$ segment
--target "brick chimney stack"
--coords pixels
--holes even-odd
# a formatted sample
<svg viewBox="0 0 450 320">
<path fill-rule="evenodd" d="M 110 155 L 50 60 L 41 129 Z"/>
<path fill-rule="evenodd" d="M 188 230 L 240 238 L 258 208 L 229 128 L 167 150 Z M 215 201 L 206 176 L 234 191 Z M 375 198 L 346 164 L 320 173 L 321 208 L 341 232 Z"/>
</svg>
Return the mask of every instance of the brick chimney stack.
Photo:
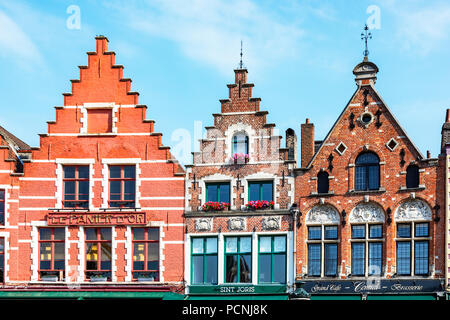
<svg viewBox="0 0 450 320">
<path fill-rule="evenodd" d="M 448 152 L 450 152 L 450 109 L 446 109 L 446 118 L 445 122 L 442 127 L 441 136 L 441 154 L 445 155 Z"/>
<path fill-rule="evenodd" d="M 305 124 L 301 124 L 301 167 L 304 168 L 306 167 L 314 155 L 314 124 L 309 122 L 309 119 L 306 119 L 306 123 Z"/>
</svg>

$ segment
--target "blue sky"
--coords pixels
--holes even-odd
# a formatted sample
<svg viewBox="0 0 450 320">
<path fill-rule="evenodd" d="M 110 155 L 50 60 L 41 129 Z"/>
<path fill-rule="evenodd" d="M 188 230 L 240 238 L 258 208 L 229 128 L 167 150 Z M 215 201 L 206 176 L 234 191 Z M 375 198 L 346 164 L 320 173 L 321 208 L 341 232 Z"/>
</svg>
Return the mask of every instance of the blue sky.
<svg viewBox="0 0 450 320">
<path fill-rule="evenodd" d="M 440 134 L 446 108 L 450 108 L 450 1 L 341 0 L 327 1 L 220 0 L 75 1 L 8 1 L 0 0 L 0 85 L 1 103 L 0 124 L 31 145 L 39 146 L 38 134 L 47 132 L 47 121 L 56 119 L 54 107 L 64 104 L 62 93 L 71 91 L 70 79 L 79 79 L 79 65 L 87 65 L 86 51 L 95 51 L 95 35 L 106 35 L 109 40 L 109 49 L 116 52 L 116 63 L 124 65 L 124 77 L 133 79 L 132 90 L 140 93 L 139 102 L 148 106 L 147 118 L 156 120 L 156 131 L 162 132 L 164 145 L 174 146 L 177 142 L 174 133 L 181 129 L 191 131 L 194 149 L 194 122 L 200 120 L 205 127 L 213 124 L 212 114 L 220 111 L 219 99 L 227 98 L 227 84 L 234 81 L 233 69 L 237 67 L 239 60 L 240 40 L 244 42 L 244 64 L 249 69 L 248 80 L 255 84 L 253 96 L 262 98 L 261 109 L 269 111 L 268 121 L 276 124 L 282 134 L 288 128 L 293 128 L 299 134 L 300 125 L 309 117 L 316 127 L 316 140 L 323 139 L 356 89 L 352 69 L 362 60 L 364 48 L 360 36 L 364 23 L 369 23 L 373 37 L 369 42 L 370 59 L 380 67 L 376 87 L 407 133 L 424 155 L 428 149 L 434 158 L 440 151 Z M 79 8 L 79 29 L 72 9 Z M 185 164 L 192 160 L 180 159 Z"/>
</svg>

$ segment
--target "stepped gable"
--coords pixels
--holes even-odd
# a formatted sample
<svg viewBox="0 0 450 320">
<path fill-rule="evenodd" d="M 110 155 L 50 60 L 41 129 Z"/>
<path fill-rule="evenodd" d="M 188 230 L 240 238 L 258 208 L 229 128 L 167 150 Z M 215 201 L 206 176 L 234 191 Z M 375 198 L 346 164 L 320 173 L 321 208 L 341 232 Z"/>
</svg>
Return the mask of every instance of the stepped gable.
<svg viewBox="0 0 450 320">
<path fill-rule="evenodd" d="M 194 152 L 194 164 L 205 163 L 219 163 L 228 162 L 232 156 L 231 151 L 231 138 L 234 133 L 242 131 L 249 135 L 250 139 L 250 161 L 287 160 L 287 148 L 281 148 L 281 136 L 275 128 L 275 124 L 267 123 L 267 118 L 268 112 L 260 110 L 261 98 L 257 98 L 253 97 L 253 92 L 254 83 L 247 83 L 247 69 L 235 69 L 235 83 L 226 85 L 229 90 L 227 99 L 220 99 L 221 107 L 221 113 L 214 113 L 214 126 L 206 126 L 206 138 L 200 140 L 200 152 Z"/>
<path fill-rule="evenodd" d="M 64 106 L 70 106 L 79 105 L 88 102 L 113 102 L 118 105 L 123 104 L 129 105 L 132 104 L 138 104 L 139 93 L 130 91 L 131 87 L 131 79 L 123 78 L 123 65 L 115 65 L 115 52 L 108 51 L 108 39 L 103 36 L 99 36 L 95 38 L 96 40 L 96 52 L 87 52 L 88 56 L 88 66 L 79 66 L 80 70 L 80 78 L 76 80 L 71 80 L 72 84 L 72 93 L 64 93 Z"/>
</svg>

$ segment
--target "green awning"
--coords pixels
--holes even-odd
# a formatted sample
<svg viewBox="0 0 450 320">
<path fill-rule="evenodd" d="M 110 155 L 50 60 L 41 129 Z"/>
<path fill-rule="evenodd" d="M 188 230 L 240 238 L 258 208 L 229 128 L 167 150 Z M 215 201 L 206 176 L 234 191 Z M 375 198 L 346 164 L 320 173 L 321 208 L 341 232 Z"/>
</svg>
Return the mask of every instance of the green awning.
<svg viewBox="0 0 450 320">
<path fill-rule="evenodd" d="M 171 292 L 144 292 L 136 291 L 132 292 L 128 291 L 127 292 L 115 291 L 0 291 L 0 299 L 4 298 L 11 299 L 22 299 L 26 298 L 35 299 L 56 299 L 60 298 L 69 299 L 138 299 L 152 299 L 175 300 L 184 299 L 184 295 Z"/>
<path fill-rule="evenodd" d="M 187 300 L 289 300 L 289 296 L 287 295 L 232 295 L 214 295 L 204 296 L 196 295 L 194 296 L 188 296 Z"/>
<path fill-rule="evenodd" d="M 366 300 L 436 300 L 436 297 L 433 295 L 368 295 Z"/>
<path fill-rule="evenodd" d="M 310 299 L 313 300 L 361 300 L 361 296 L 359 295 L 311 295 Z"/>
</svg>

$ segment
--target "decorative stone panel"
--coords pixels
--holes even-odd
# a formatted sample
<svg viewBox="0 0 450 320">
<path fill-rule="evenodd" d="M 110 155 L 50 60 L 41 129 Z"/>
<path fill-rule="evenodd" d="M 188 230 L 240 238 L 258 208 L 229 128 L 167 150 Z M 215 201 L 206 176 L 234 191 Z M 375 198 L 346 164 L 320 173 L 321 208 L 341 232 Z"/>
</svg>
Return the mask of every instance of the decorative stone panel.
<svg viewBox="0 0 450 320">
<path fill-rule="evenodd" d="M 246 229 L 246 219 L 242 217 L 236 217 L 234 218 L 230 218 L 228 221 L 228 229 L 231 231 L 241 231 Z"/>
<path fill-rule="evenodd" d="M 405 202 L 400 205 L 397 210 L 395 216 L 395 221 L 406 221 L 427 220 L 432 220 L 432 213 L 430 207 L 423 201 L 418 199 L 414 199 Z"/>
<path fill-rule="evenodd" d="M 195 220 L 195 230 L 198 231 L 211 231 L 212 229 L 212 218 L 200 218 Z"/>
<path fill-rule="evenodd" d="M 385 223 L 385 216 L 382 208 L 378 205 L 374 203 L 360 203 L 353 209 L 350 215 L 349 222 L 352 223 L 368 223 L 372 222 Z"/>
<path fill-rule="evenodd" d="M 340 218 L 339 219 L 339 214 L 336 209 L 329 205 L 317 205 L 312 208 L 308 213 L 306 217 L 306 223 L 309 224 L 339 224 Z"/>
<path fill-rule="evenodd" d="M 281 217 L 279 216 L 275 216 L 277 217 L 267 217 L 263 218 L 262 225 L 262 229 L 265 230 L 279 230 L 281 225 Z"/>
</svg>

